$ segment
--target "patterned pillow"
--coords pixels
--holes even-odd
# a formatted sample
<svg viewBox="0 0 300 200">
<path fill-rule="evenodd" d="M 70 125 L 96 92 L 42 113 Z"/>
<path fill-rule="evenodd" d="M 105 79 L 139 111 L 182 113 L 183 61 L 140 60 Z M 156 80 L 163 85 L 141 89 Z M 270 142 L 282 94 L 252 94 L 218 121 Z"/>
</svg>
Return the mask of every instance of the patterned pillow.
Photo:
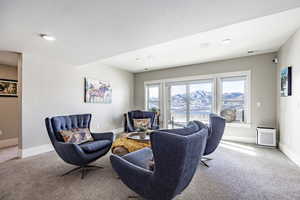
<svg viewBox="0 0 300 200">
<path fill-rule="evenodd" d="M 75 129 L 67 130 L 63 130 L 59 132 L 62 136 L 65 142 L 67 143 L 71 143 L 80 144 L 89 141 L 94 141 L 94 140 L 88 128 L 73 128 Z"/>
<path fill-rule="evenodd" d="M 134 128 L 137 129 L 142 128 L 146 129 L 151 128 L 151 119 L 149 118 L 145 118 L 141 119 L 133 119 L 134 124 Z"/>
</svg>

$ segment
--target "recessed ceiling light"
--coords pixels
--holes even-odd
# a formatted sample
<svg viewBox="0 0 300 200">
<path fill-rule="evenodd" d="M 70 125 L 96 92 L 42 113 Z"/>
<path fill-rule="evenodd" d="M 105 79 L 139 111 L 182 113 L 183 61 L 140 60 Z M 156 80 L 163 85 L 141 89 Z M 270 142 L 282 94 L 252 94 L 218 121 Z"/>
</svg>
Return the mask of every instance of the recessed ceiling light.
<svg viewBox="0 0 300 200">
<path fill-rule="evenodd" d="M 44 34 L 40 34 L 40 38 L 41 37 L 46 40 L 49 41 L 54 41 L 57 39 L 55 37 L 50 35 Z"/>
<path fill-rule="evenodd" d="M 225 39 L 221 42 L 224 44 L 230 44 L 232 40 L 228 38 L 226 39 Z"/>
<path fill-rule="evenodd" d="M 206 48 L 210 46 L 210 43 L 206 42 L 202 43 L 200 43 L 200 48 Z"/>
</svg>

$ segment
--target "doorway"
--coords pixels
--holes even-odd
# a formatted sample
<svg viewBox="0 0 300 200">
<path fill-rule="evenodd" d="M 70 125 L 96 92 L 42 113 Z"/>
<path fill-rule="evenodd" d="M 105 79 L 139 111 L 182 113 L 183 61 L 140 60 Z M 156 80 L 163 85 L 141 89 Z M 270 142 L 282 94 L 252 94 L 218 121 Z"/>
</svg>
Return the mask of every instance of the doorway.
<svg viewBox="0 0 300 200">
<path fill-rule="evenodd" d="M 21 54 L 13 52 L 4 51 L 0 51 L 0 111 L 1 109 L 0 116 L 0 163 L 2 163 L 19 157 L 19 151 L 21 127 L 21 114 L 20 87 L 19 83 L 21 58 Z"/>
</svg>

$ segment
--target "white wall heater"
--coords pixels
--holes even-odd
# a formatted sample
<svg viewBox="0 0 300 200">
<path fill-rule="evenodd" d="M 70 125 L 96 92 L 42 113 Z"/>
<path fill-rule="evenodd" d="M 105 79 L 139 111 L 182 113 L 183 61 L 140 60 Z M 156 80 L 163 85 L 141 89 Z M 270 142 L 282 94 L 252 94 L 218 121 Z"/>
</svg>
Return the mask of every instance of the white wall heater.
<svg viewBox="0 0 300 200">
<path fill-rule="evenodd" d="M 267 146 L 276 147 L 277 143 L 276 138 L 276 129 L 272 128 L 264 127 L 257 127 L 257 144 L 260 145 Z"/>
</svg>

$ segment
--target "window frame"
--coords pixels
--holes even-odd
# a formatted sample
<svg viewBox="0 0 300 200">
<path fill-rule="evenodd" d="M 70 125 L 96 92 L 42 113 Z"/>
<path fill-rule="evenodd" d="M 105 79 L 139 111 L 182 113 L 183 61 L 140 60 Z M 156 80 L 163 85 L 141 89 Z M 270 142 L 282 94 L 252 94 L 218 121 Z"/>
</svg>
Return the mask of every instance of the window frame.
<svg viewBox="0 0 300 200">
<path fill-rule="evenodd" d="M 218 82 L 218 86 L 217 109 L 217 113 L 221 113 L 223 101 L 223 95 L 222 80 L 226 79 L 231 80 L 229 79 L 236 80 L 234 79 L 238 80 L 238 78 L 243 77 L 245 77 L 245 100 L 245 110 L 244 108 L 245 114 L 245 122 L 243 123 L 237 122 L 227 123 L 225 123 L 229 125 L 230 124 L 233 126 L 243 125 L 248 126 L 250 123 L 251 125 L 251 109 L 250 105 L 251 100 L 250 91 L 250 73 L 241 74 L 232 76 L 229 76 L 231 75 L 219 77 L 217 78 L 219 83 Z"/>
<path fill-rule="evenodd" d="M 144 86 L 145 96 L 145 100 L 144 109 L 148 111 L 150 109 L 149 106 L 149 87 L 154 86 L 158 86 L 159 91 L 158 98 L 159 99 L 158 102 L 160 111 L 162 107 L 162 86 L 161 82 L 152 82 L 154 83 L 149 82 L 149 83 L 146 84 L 145 82 Z"/>
<path fill-rule="evenodd" d="M 150 85 L 159 85 L 159 103 L 164 127 L 167 127 L 167 111 L 168 101 L 167 94 L 168 96 L 167 86 L 173 83 L 174 84 L 188 82 L 190 83 L 199 81 L 199 82 L 207 80 L 212 80 L 213 104 L 213 112 L 220 114 L 222 102 L 222 78 L 226 78 L 237 77 L 245 76 L 246 78 L 245 91 L 246 101 L 245 105 L 247 110 L 245 108 L 245 113 L 246 123 L 226 123 L 226 126 L 231 127 L 236 127 L 251 128 L 251 70 L 248 71 L 241 71 L 221 73 L 203 75 L 189 76 L 176 78 L 157 80 L 149 81 L 145 81 L 144 83 L 145 99 L 144 97 L 145 102 L 144 107 L 147 111 L 148 107 L 148 91 L 147 87 Z"/>
</svg>

